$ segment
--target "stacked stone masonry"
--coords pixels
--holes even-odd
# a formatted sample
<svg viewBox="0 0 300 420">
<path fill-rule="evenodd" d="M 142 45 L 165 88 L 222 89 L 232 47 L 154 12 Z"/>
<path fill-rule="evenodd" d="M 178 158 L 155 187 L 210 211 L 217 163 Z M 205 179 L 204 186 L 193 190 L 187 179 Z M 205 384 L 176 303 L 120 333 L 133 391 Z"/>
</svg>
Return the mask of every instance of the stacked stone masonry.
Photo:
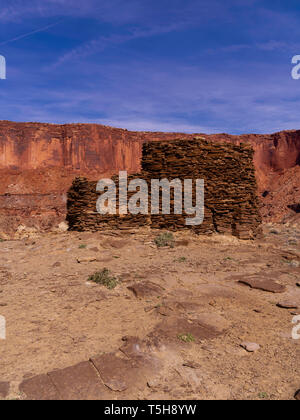
<svg viewBox="0 0 300 420">
<path fill-rule="evenodd" d="M 181 229 L 191 229 L 200 234 L 227 233 L 242 239 L 251 239 L 261 235 L 261 217 L 259 213 L 257 194 L 257 186 L 253 161 L 253 150 L 251 146 L 243 144 L 237 145 L 226 143 L 215 143 L 199 138 L 188 140 L 179 140 L 155 142 L 148 142 L 143 145 L 142 166 L 141 173 L 129 176 L 128 181 L 138 178 L 145 179 L 151 192 L 151 179 L 166 179 L 170 180 L 179 179 L 183 182 L 186 179 L 192 179 L 194 184 L 194 191 L 196 179 L 203 179 L 205 184 L 205 197 L 204 201 L 205 215 L 203 223 L 197 226 L 186 226 L 186 219 L 192 216 L 184 213 L 180 215 L 174 214 L 172 204 L 175 196 L 171 192 L 171 214 L 151 215 L 150 210 L 148 215 L 119 215 L 117 210 L 117 215 L 100 215 L 96 209 L 96 202 L 100 195 L 96 191 L 97 182 L 89 181 L 85 178 L 76 178 L 68 194 L 68 210 L 67 219 L 71 230 L 84 231 L 96 231 L 105 229 L 132 228 L 143 226 L 148 226 L 155 229 L 163 229 L 174 231 Z M 112 178 L 115 182 L 118 190 L 118 174 Z M 149 196 L 149 211 L 151 201 Z M 195 190 L 192 195 L 195 199 Z"/>
</svg>

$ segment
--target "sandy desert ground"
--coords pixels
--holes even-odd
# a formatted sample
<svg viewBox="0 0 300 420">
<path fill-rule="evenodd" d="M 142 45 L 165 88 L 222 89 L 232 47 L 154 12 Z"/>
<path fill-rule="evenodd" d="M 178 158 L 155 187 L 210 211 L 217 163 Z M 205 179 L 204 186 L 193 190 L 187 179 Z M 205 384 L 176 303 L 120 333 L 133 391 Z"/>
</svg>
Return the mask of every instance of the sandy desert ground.
<svg viewBox="0 0 300 420">
<path fill-rule="evenodd" d="M 0 340 L 0 394 L 2 399 L 23 399 L 28 397 L 20 384 L 33 377 L 66 368 L 91 359 L 96 367 L 97 356 L 104 369 L 99 369 L 103 398 L 116 399 L 293 399 L 300 386 L 300 340 L 292 339 L 293 318 L 300 313 L 300 227 L 284 225 L 265 225 L 263 238 L 255 241 L 241 241 L 235 238 L 217 235 L 211 237 L 199 236 L 187 232 L 175 233 L 175 246 L 159 248 L 153 243 L 158 231 L 111 231 L 92 233 L 38 234 L 34 237 L 0 242 L 0 314 L 6 318 L 7 333 L 6 340 Z M 90 274 L 107 267 L 119 281 L 117 287 L 111 290 L 88 280 Z M 259 344 L 251 353 L 241 346 L 244 342 Z M 140 360 L 132 371 L 127 363 L 134 358 Z M 95 397 L 92 393 L 79 395 L 84 399 Z M 241 282 L 252 282 L 252 287 Z M 69 396 L 62 391 L 61 397 Z M 121 368 L 115 371 L 119 362 Z"/>
</svg>

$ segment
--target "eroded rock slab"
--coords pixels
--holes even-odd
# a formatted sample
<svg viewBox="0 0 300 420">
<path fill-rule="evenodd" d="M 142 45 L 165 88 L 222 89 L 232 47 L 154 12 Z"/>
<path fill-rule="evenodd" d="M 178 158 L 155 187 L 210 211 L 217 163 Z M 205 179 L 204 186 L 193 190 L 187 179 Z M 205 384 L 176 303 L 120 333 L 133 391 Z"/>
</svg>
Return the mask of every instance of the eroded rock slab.
<svg viewBox="0 0 300 420">
<path fill-rule="evenodd" d="M 149 335 L 149 337 L 155 337 L 160 340 L 168 342 L 177 342 L 184 341 L 184 339 L 182 340 L 179 338 L 185 336 L 190 337 L 191 341 L 199 342 L 203 340 L 216 338 L 222 334 L 219 330 L 211 325 L 208 325 L 198 320 L 189 320 L 183 317 L 177 317 L 173 316 L 175 317 L 170 317 L 156 326 L 154 330 Z"/>
<path fill-rule="evenodd" d="M 285 286 L 275 282 L 274 280 L 268 278 L 264 278 L 250 277 L 249 278 L 241 279 L 240 278 L 239 283 L 244 284 L 252 288 L 252 289 L 256 289 L 268 292 L 275 293 L 283 293 L 287 290 Z"/>
<path fill-rule="evenodd" d="M 288 309 L 298 309 L 299 306 L 300 308 L 300 304 L 290 299 L 285 299 L 287 300 L 283 300 L 277 303 L 277 305 L 279 308 Z"/>
<path fill-rule="evenodd" d="M 163 288 L 156 284 L 151 282 L 143 282 L 139 283 L 135 283 L 135 284 L 128 287 L 129 290 L 132 291 L 137 298 L 146 298 L 156 296 L 161 296 L 164 292 Z"/>
<path fill-rule="evenodd" d="M 50 372 L 48 375 L 58 390 L 60 395 L 63 400 L 97 400 L 104 399 L 107 395 L 107 391 L 101 382 L 99 377 L 96 371 L 90 362 L 83 362 L 67 368 Z"/>
<path fill-rule="evenodd" d="M 108 354 L 104 354 L 97 357 L 92 358 L 91 361 L 95 367 L 98 371 L 104 384 L 111 390 L 117 392 L 121 392 L 133 387 L 136 386 L 140 379 L 142 381 L 141 368 L 142 366 L 134 361 L 121 358 L 112 353 Z M 145 385 L 147 381 L 146 376 L 144 379 Z"/>
<path fill-rule="evenodd" d="M 28 400 L 59 400 L 60 397 L 56 388 L 50 378 L 46 375 L 40 375 L 23 381 L 18 389 L 25 395 Z"/>
</svg>

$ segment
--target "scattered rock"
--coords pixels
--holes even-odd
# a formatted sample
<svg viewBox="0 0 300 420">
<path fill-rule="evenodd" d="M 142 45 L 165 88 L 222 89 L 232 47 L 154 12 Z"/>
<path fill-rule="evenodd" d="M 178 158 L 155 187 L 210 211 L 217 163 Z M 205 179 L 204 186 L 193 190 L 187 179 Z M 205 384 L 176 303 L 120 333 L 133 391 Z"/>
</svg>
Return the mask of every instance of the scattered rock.
<svg viewBox="0 0 300 420">
<path fill-rule="evenodd" d="M 283 293 L 286 291 L 286 287 L 280 284 L 279 284 L 272 280 L 267 278 L 263 279 L 254 277 L 253 278 L 243 279 L 239 280 L 239 283 L 244 284 L 251 287 L 251 288 L 260 290 L 273 293 Z"/>
<path fill-rule="evenodd" d="M 278 301 L 277 305 L 279 308 L 288 309 L 298 309 L 299 304 L 294 301 L 288 300 L 284 300 L 279 302 Z"/>
<path fill-rule="evenodd" d="M 61 262 L 55 262 L 52 266 L 52 268 L 56 268 L 61 267 Z"/>
<path fill-rule="evenodd" d="M 148 387 L 153 389 L 157 388 L 160 384 L 160 382 L 161 382 L 159 377 L 155 377 L 157 378 L 154 378 L 148 381 L 147 384 Z"/>
<path fill-rule="evenodd" d="M 8 382 L 0 382 L 0 397 L 5 398 L 8 396 L 10 387 L 10 383 Z"/>
<path fill-rule="evenodd" d="M 154 283 L 150 282 L 140 282 L 142 283 L 137 283 L 133 285 L 128 287 L 128 290 L 132 291 L 138 299 L 139 298 L 145 298 L 155 296 L 161 296 L 163 293 L 163 288 L 158 285 Z"/>
<path fill-rule="evenodd" d="M 294 397 L 295 399 L 300 401 L 300 388 L 296 393 Z"/>
<path fill-rule="evenodd" d="M 184 367 L 188 367 L 194 369 L 200 369 L 201 367 L 201 365 L 199 363 L 191 361 L 188 361 L 184 363 L 183 364 Z"/>
<path fill-rule="evenodd" d="M 58 226 L 58 230 L 61 232 L 65 232 L 68 231 L 68 224 L 65 222 L 61 222 Z"/>
<path fill-rule="evenodd" d="M 246 350 L 247 352 L 251 352 L 252 353 L 258 351 L 260 349 L 260 345 L 259 345 L 256 343 L 245 342 L 240 345 L 240 346 Z"/>
<path fill-rule="evenodd" d="M 88 257 L 83 257 L 77 258 L 77 262 L 80 263 L 88 263 L 97 261 L 97 258 L 95 257 L 91 257 L 92 256 Z"/>
</svg>

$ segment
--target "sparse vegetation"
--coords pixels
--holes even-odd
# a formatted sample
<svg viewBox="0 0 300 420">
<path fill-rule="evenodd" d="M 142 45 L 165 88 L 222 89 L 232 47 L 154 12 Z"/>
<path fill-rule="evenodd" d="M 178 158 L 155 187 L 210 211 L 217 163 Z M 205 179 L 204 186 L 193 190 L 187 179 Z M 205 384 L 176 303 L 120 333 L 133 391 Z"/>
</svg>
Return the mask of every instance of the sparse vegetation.
<svg viewBox="0 0 300 420">
<path fill-rule="evenodd" d="M 177 259 L 176 262 L 182 263 L 186 261 L 186 257 L 181 257 Z"/>
<path fill-rule="evenodd" d="M 83 244 L 81 244 L 80 246 L 79 244 L 79 249 L 86 249 L 87 245 Z"/>
<path fill-rule="evenodd" d="M 101 271 L 97 272 L 90 276 L 89 276 L 88 280 L 104 286 L 110 290 L 114 289 L 118 284 L 118 279 L 112 275 L 109 269 L 105 268 Z"/>
<path fill-rule="evenodd" d="M 193 335 L 189 333 L 185 334 L 180 334 L 177 336 L 179 340 L 184 341 L 182 342 L 188 343 L 195 342 L 195 339 Z"/>
<path fill-rule="evenodd" d="M 269 397 L 267 393 L 265 392 L 260 392 L 258 395 L 259 398 L 262 399 L 268 399 Z"/>
<path fill-rule="evenodd" d="M 172 233 L 168 232 L 164 232 L 157 236 L 154 241 L 158 248 L 162 247 L 166 247 L 168 246 L 174 249 L 175 243 L 174 235 Z"/>
</svg>

